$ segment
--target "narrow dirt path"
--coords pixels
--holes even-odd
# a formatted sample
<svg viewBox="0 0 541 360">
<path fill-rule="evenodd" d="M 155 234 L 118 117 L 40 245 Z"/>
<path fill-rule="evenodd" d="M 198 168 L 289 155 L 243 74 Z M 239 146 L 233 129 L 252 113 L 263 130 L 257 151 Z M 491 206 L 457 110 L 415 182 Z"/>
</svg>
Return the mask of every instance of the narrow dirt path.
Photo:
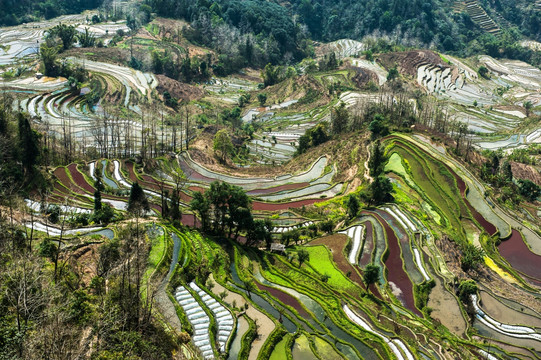
<svg viewBox="0 0 541 360">
<path fill-rule="evenodd" d="M 171 262 L 168 272 L 158 287 L 155 297 L 155 304 L 162 315 L 172 328 L 179 332 L 182 332 L 182 326 L 174 305 L 172 301 L 168 296 L 166 292 L 166 288 L 172 275 L 175 266 L 178 262 L 181 241 L 175 233 L 170 233 L 174 244 Z"/>
<path fill-rule="evenodd" d="M 259 326 L 259 331 L 258 329 L 259 336 L 251 345 L 248 360 L 257 360 L 258 355 L 264 345 L 265 341 L 275 328 L 274 322 L 266 315 L 258 310 L 250 304 L 245 314 L 253 320 L 256 321 Z M 246 304 L 246 300 L 239 294 L 230 291 L 215 281 L 211 273 L 209 279 L 215 284 L 212 290 L 215 295 L 225 291 L 228 293 L 224 299 L 224 303 L 231 307 L 233 302 L 235 302 L 237 307 L 241 308 Z"/>
<path fill-rule="evenodd" d="M 368 161 L 369 163 L 371 153 L 370 149 L 370 145 L 367 145 L 367 150 L 368 154 L 367 159 L 364 163 L 364 165 L 365 171 L 363 175 L 369 182 L 370 183 L 372 183 L 374 179 L 369 174 Z"/>
<path fill-rule="evenodd" d="M 166 284 L 162 284 L 158 289 L 155 298 L 155 304 L 159 311 L 170 326 L 177 331 L 180 332 L 182 331 L 182 326 L 175 309 L 174 305 L 167 295 L 165 289 Z"/>
</svg>

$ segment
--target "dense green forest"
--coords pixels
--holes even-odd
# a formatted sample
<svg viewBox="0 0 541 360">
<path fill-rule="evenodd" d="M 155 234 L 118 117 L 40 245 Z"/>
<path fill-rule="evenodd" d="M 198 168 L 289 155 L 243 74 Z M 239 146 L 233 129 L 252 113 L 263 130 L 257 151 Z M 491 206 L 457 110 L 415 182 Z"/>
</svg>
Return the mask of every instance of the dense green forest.
<svg viewBox="0 0 541 360">
<path fill-rule="evenodd" d="M 399 36 L 407 41 L 417 39 L 426 44 L 434 43 L 445 50 L 456 50 L 480 33 L 473 23 L 468 14 L 464 12 L 458 13 L 452 11 L 453 1 L 425 0 L 418 0 L 408 1 L 404 0 L 330 1 L 292 0 L 293 8 L 307 26 L 312 36 L 317 39 L 330 41 L 339 38 L 358 38 L 377 32 L 392 34 Z M 538 40 L 541 35 L 541 13 L 530 7 L 526 6 L 531 2 L 523 1 L 493 0 L 484 0 L 479 3 L 492 15 L 500 14 L 513 25 L 517 26 L 525 36 L 529 36 Z"/>
<path fill-rule="evenodd" d="M 79 13 L 85 10 L 97 8 L 102 5 L 103 0 L 2 0 L 0 3 L 0 25 L 16 25 L 20 23 L 24 23 L 34 21 L 43 17 L 48 19 L 62 15 Z"/>
<path fill-rule="evenodd" d="M 333 41 L 341 38 L 362 39 L 367 36 L 378 38 L 385 36 L 391 41 L 407 47 L 418 48 L 432 47 L 462 56 L 486 53 L 492 56 L 515 58 L 536 64 L 541 62 L 535 53 L 518 45 L 517 41 L 525 37 L 541 40 L 541 12 L 526 1 L 486 0 L 478 2 L 493 19 L 498 19 L 502 32 L 498 35 L 487 33 L 473 21 L 467 11 L 453 11 L 453 1 L 427 0 L 374 0 L 360 1 L 292 0 L 288 3 L 275 3 L 271 1 L 237 0 L 201 1 L 195 2 L 184 0 L 148 0 L 154 11 L 161 16 L 185 19 L 192 22 L 191 40 L 200 44 L 214 47 L 224 55 L 222 63 L 227 68 L 224 73 L 230 72 L 247 65 L 262 66 L 268 62 L 275 64 L 297 60 L 310 54 L 310 48 L 304 40 L 308 38 L 321 41 Z M 230 34 L 230 41 L 225 42 L 215 35 L 218 30 Z"/>
</svg>

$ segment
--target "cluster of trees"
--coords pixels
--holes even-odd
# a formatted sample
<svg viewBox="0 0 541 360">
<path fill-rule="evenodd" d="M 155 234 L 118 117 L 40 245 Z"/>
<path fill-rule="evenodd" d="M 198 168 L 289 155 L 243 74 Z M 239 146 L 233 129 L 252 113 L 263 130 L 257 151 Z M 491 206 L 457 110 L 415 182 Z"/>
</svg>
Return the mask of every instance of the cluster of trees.
<svg viewBox="0 0 541 360">
<path fill-rule="evenodd" d="M 13 113 L 8 103 L 4 102 L 0 107 L 0 191 L 4 192 L 14 188 L 20 188 L 24 182 L 20 179 L 31 178 L 36 174 L 36 166 L 40 163 L 42 152 L 41 134 L 32 129 L 30 119 L 27 114 L 19 113 Z"/>
<path fill-rule="evenodd" d="M 209 69 L 209 65 L 211 61 L 210 53 L 204 58 L 196 56 L 190 58 L 187 54 L 183 59 L 179 56 L 174 57 L 170 51 L 166 50 L 164 51 L 154 50 L 151 54 L 153 72 L 157 74 L 164 74 L 169 77 L 176 80 L 180 80 L 184 82 L 199 81 L 203 81 L 208 80 L 210 76 Z"/>
<path fill-rule="evenodd" d="M 377 205 L 394 200 L 392 194 L 394 191 L 392 184 L 389 179 L 384 174 L 384 166 L 388 159 L 385 153 L 384 147 L 383 147 L 378 140 L 373 144 L 368 163 L 369 173 L 373 180 L 370 184 L 367 190 L 361 193 L 361 197 L 371 205 Z"/>
<path fill-rule="evenodd" d="M 195 2 L 186 0 L 148 0 L 149 4 L 158 15 L 163 16 L 185 19 L 192 22 L 190 27 L 182 30 L 188 40 L 217 50 L 219 54 L 217 63 L 213 65 L 215 74 L 224 75 L 236 71 L 248 65 L 262 67 L 268 63 L 277 64 L 301 59 L 306 55 L 308 44 L 300 27 L 294 23 L 290 13 L 284 7 L 273 2 L 264 2 L 252 0 L 225 0 L 216 2 L 206 1 Z"/>
<path fill-rule="evenodd" d="M 514 157 L 510 156 L 504 160 L 502 151 L 492 152 L 487 151 L 484 155 L 488 155 L 488 160 L 481 166 L 480 173 L 481 179 L 493 185 L 499 195 L 498 199 L 511 205 L 518 204 L 521 200 L 521 196 L 528 201 L 533 202 L 541 195 L 541 187 L 530 180 L 526 179 L 518 179 L 514 180 L 512 169 L 509 160 Z M 524 152 L 520 151 L 517 156 L 525 156 Z"/>
<path fill-rule="evenodd" d="M 537 185 L 530 181 L 521 179 L 515 182 L 513 178 L 513 174 L 510 162 L 506 160 L 504 162 L 503 154 L 500 152 L 486 152 L 488 156 L 488 160 L 481 166 L 480 173 L 480 178 L 489 183 L 495 188 L 499 196 L 498 199 L 511 205 L 511 206 L 519 203 L 521 199 L 520 195 L 533 202 L 537 197 L 539 193 L 536 193 Z"/>
<path fill-rule="evenodd" d="M 324 143 L 329 140 L 329 136 L 327 132 L 326 125 L 323 123 L 321 123 L 306 131 L 304 135 L 299 138 L 299 143 L 296 152 L 298 154 L 302 154 L 308 150 L 309 148 L 317 146 Z"/>
<path fill-rule="evenodd" d="M 333 232 L 336 224 L 332 219 L 327 219 L 329 220 L 321 221 L 316 224 L 311 224 L 308 226 L 303 227 L 290 230 L 282 233 L 280 241 L 286 246 L 289 246 L 293 241 L 297 245 L 301 240 L 301 236 L 308 236 L 312 238 L 317 237 L 320 232 L 329 234 Z"/>
<path fill-rule="evenodd" d="M 279 83 L 288 78 L 292 78 L 298 74 L 297 70 L 291 66 L 287 66 L 273 65 L 268 63 L 262 71 L 260 76 L 264 79 L 263 87 L 271 86 Z"/>
<path fill-rule="evenodd" d="M 66 240 L 61 237 L 45 238 L 36 247 L 29 244 L 30 236 L 15 236 L 15 241 L 0 242 L 0 348 L 3 359 L 57 359 L 76 358 L 78 354 L 91 352 L 93 358 L 110 359 L 125 356 L 136 359 L 163 359 L 172 358 L 172 353 L 177 346 L 172 336 L 167 334 L 155 319 L 151 303 L 156 291 L 154 287 L 146 286 L 147 298 L 140 296 L 146 284 L 142 280 L 146 266 L 149 247 L 142 229 L 131 224 L 119 230 L 115 239 L 106 241 L 96 250 L 92 271 L 93 276 L 89 280 L 87 269 L 78 260 L 77 251 L 64 247 Z M 85 329 L 92 329 L 95 345 L 89 350 L 85 344 Z M 5 218 L 0 215 L 0 235 L 9 232 Z"/>
<path fill-rule="evenodd" d="M 190 204 L 190 208 L 200 216 L 203 231 L 213 233 L 220 236 L 234 237 L 236 240 L 241 232 L 246 233 L 247 244 L 252 245 L 264 240 L 270 246 L 271 239 L 272 222 L 268 219 L 264 220 L 254 219 L 251 210 L 251 200 L 242 188 L 222 182 L 214 181 L 204 193 L 196 192 Z"/>
<path fill-rule="evenodd" d="M 477 270 L 478 266 L 482 264 L 484 260 L 485 253 L 483 249 L 472 244 L 466 241 L 461 247 L 461 256 L 460 261 L 462 270 L 466 272 L 470 270 Z"/>
<path fill-rule="evenodd" d="M 533 144 L 526 148 L 516 149 L 511 152 L 508 156 L 508 160 L 525 164 L 530 165 L 536 165 L 537 161 L 535 155 L 541 155 L 541 145 L 537 144 Z"/>
<path fill-rule="evenodd" d="M 231 139 L 226 129 L 222 129 L 217 132 L 214 137 L 213 145 L 213 149 L 216 155 L 219 159 L 221 163 L 225 163 L 228 156 L 233 153 L 234 149 Z"/>
<path fill-rule="evenodd" d="M 82 43 L 89 44 L 94 43 L 95 39 L 87 30 L 82 34 L 78 35 L 74 26 L 64 24 L 60 24 L 50 29 L 46 37 L 45 42 L 40 45 L 40 55 L 43 67 L 41 69 L 45 75 L 53 77 L 62 76 L 69 79 L 72 88 L 77 89 L 80 84 L 86 81 L 88 75 L 84 68 L 77 66 L 65 61 L 61 62 L 58 58 L 58 54 L 71 48 L 77 39 Z"/>
<path fill-rule="evenodd" d="M 71 14 L 80 13 L 86 10 L 94 9 L 102 5 L 103 0 L 16 0 L 5 0 L 0 3 L 0 26 L 9 26 L 35 21 L 42 18 L 49 19 L 65 14 Z"/>
<path fill-rule="evenodd" d="M 539 54 L 520 46 L 517 40 L 523 36 L 539 40 L 541 39 L 541 13 L 525 0 L 520 1 L 506 0 L 490 2 L 485 1 L 481 4 L 493 19 L 497 19 L 500 14 L 513 26 L 508 30 L 504 31 L 502 36 L 496 37 L 483 31 L 470 17 L 467 12 L 457 13 L 450 8 L 451 3 L 438 0 L 416 0 L 408 2 L 400 0 L 371 0 L 353 3 L 343 0 L 330 2 L 318 0 L 294 0 L 293 10 L 307 27 L 313 39 L 328 41 L 344 38 L 362 39 L 368 37 L 399 39 L 403 45 L 417 47 L 434 46 L 443 51 L 454 52 L 458 55 L 467 56 L 482 53 L 489 53 L 493 56 L 501 56 L 539 63 L 541 59 Z M 394 46 L 380 46 L 375 43 L 372 52 L 392 51 Z"/>
</svg>

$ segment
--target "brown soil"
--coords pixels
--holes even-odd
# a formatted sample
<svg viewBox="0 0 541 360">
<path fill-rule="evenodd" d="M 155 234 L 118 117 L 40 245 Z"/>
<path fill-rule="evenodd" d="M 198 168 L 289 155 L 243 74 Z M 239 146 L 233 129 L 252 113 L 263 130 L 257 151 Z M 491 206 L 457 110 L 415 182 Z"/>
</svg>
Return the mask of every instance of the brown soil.
<svg viewBox="0 0 541 360">
<path fill-rule="evenodd" d="M 153 40 L 157 40 L 157 38 L 149 32 L 146 28 L 142 27 L 141 27 L 135 36 L 135 37 L 145 39 Z"/>
<path fill-rule="evenodd" d="M 159 35 L 165 37 L 170 37 L 174 34 L 179 30 L 182 30 L 182 28 L 190 25 L 186 21 L 180 20 L 175 20 L 167 18 L 158 17 L 151 22 L 156 24 L 160 27 L 160 31 Z"/>
<path fill-rule="evenodd" d="M 89 60 L 101 62 L 105 61 L 114 64 L 119 64 L 125 66 L 129 59 L 129 50 L 125 49 L 121 49 L 117 47 L 113 47 L 109 48 L 73 48 L 61 54 L 66 57 L 72 56 L 81 58 L 82 57 Z"/>
<path fill-rule="evenodd" d="M 436 285 L 432 290 L 429 297 L 428 306 L 433 309 L 431 317 L 439 321 L 453 333 L 458 336 L 462 337 L 467 326 L 466 322 L 461 312 L 458 300 L 449 292 L 444 288 L 444 284 L 439 277 L 435 277 Z"/>
<path fill-rule="evenodd" d="M 532 166 L 512 161 L 510 162 L 513 175 L 514 178 L 519 179 L 526 179 L 531 181 L 535 183 L 541 187 L 541 173 Z"/>
<path fill-rule="evenodd" d="M 301 305 L 299 301 L 294 297 L 278 289 L 271 287 L 266 286 L 257 282 L 255 283 L 259 290 L 267 292 L 279 300 L 286 305 L 294 308 L 298 312 L 301 317 L 306 318 L 310 317 L 310 315 Z"/>
<path fill-rule="evenodd" d="M 375 82 L 373 83 L 378 84 L 378 77 L 376 73 L 370 70 L 364 68 L 356 67 L 348 67 L 351 69 L 355 71 L 355 74 L 352 78 L 352 80 L 359 88 L 363 88 L 370 81 Z"/>
<path fill-rule="evenodd" d="M 78 271 L 76 273 L 80 274 L 81 278 L 80 279 L 83 287 L 89 285 L 93 277 L 97 276 L 96 269 L 96 265 L 99 257 L 98 250 L 101 244 L 92 244 L 77 249 L 69 254 L 69 261 L 70 265 L 74 268 L 78 268 Z"/>
<path fill-rule="evenodd" d="M 263 80 L 261 76 L 261 71 L 258 69 L 248 68 L 246 68 L 242 70 L 244 72 L 237 74 L 234 76 L 248 81 L 256 82 L 258 83 L 263 82 Z"/>
<path fill-rule="evenodd" d="M 400 73 L 407 74 L 416 77 L 418 67 L 427 64 L 439 65 L 443 68 L 451 67 L 442 61 L 439 55 L 432 51 L 426 50 L 416 50 L 412 51 L 391 53 L 380 54 L 377 59 L 384 67 L 388 69 L 396 66 Z"/>
<path fill-rule="evenodd" d="M 524 108 L 520 106 L 512 105 L 502 105 L 498 106 L 495 106 L 494 109 L 508 111 L 518 111 L 524 113 L 525 116 L 526 114 L 526 112 Z"/>
<path fill-rule="evenodd" d="M 164 75 L 156 75 L 159 85 L 158 83 L 157 89 L 160 94 L 163 94 L 166 90 L 170 93 L 172 97 L 188 102 L 193 100 L 197 100 L 203 97 L 205 93 L 201 88 L 172 79 Z"/>
<path fill-rule="evenodd" d="M 267 96 L 267 103 L 268 105 L 281 103 L 288 100 L 301 99 L 305 96 L 310 89 L 319 94 L 317 99 L 308 104 L 304 104 L 297 103 L 287 108 L 286 111 L 294 109 L 300 111 L 312 109 L 321 106 L 327 105 L 331 99 L 328 93 L 326 86 L 311 75 L 301 75 L 303 76 L 294 77 L 268 87 L 252 94 L 252 99 L 256 100 L 259 93 L 265 93 Z M 253 106 L 257 106 L 254 101 Z"/>
<path fill-rule="evenodd" d="M 187 41 L 183 36 L 182 31 L 184 27 L 191 27 L 186 21 L 169 19 L 160 17 L 155 19 L 151 24 L 157 24 L 159 28 L 159 32 L 157 36 L 152 38 L 163 40 L 168 39 L 185 48 L 188 49 L 189 55 L 190 57 L 197 56 L 203 56 L 209 53 L 215 55 L 213 51 L 206 48 L 197 46 Z M 180 31 L 180 39 L 177 37 Z"/>
</svg>

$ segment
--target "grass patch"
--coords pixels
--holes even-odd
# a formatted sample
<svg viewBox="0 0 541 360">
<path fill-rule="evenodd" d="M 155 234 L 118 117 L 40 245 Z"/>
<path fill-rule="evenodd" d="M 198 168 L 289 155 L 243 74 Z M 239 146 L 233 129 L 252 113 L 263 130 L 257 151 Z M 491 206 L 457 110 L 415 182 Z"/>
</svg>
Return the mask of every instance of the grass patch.
<svg viewBox="0 0 541 360">
<path fill-rule="evenodd" d="M 315 246 L 309 247 L 302 248 L 309 253 L 310 257 L 307 263 L 313 270 L 321 275 L 329 275 L 328 283 L 335 288 L 345 291 L 360 291 L 342 272 L 337 269 L 332 260 L 332 256 L 329 251 L 325 246 Z"/>
<path fill-rule="evenodd" d="M 270 360 L 282 360 L 286 359 L 291 358 L 291 352 L 289 347 L 290 343 L 290 340 L 292 336 L 290 334 L 286 334 L 278 344 L 277 343 L 269 359 Z"/>
<path fill-rule="evenodd" d="M 313 340 L 314 353 L 319 355 L 320 359 L 333 360 L 338 360 L 343 358 L 331 344 L 322 338 L 314 335 Z"/>
<path fill-rule="evenodd" d="M 142 296 L 144 300 L 146 298 L 147 286 L 150 280 L 154 273 L 160 269 L 161 265 L 166 257 L 168 246 L 167 236 L 164 231 L 164 234 L 151 239 L 151 247 L 150 252 L 148 258 L 148 263 L 145 271 L 142 278 Z"/>
</svg>

